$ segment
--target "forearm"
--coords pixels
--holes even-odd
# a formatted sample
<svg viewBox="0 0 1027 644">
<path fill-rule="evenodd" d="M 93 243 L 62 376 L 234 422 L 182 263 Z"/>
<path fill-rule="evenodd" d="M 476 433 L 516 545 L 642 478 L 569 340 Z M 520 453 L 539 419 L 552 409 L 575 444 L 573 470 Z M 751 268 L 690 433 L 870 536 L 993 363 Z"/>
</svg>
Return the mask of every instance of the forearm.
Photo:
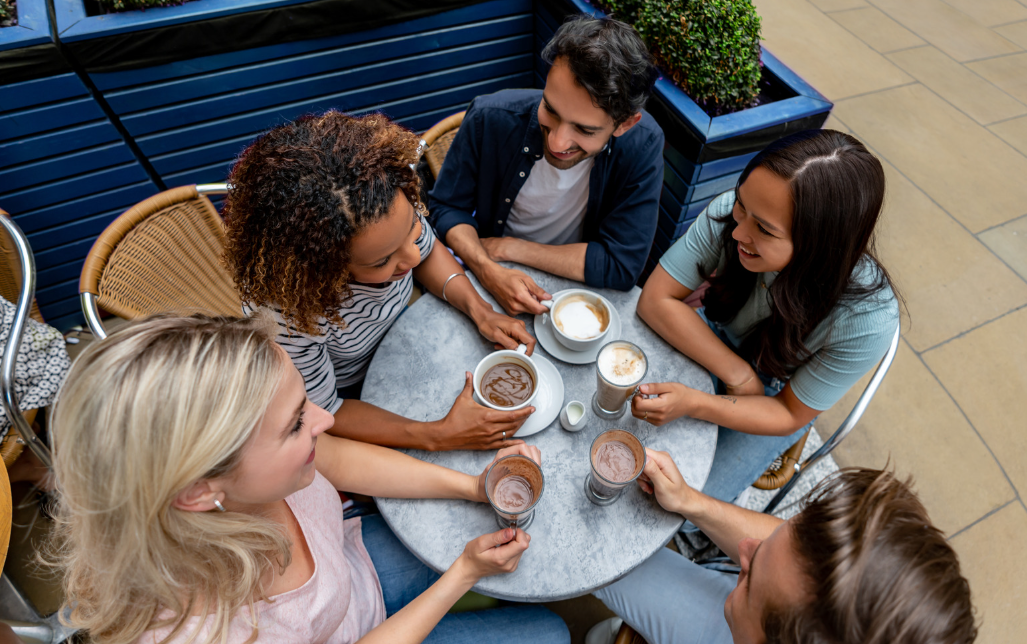
<svg viewBox="0 0 1027 644">
<path fill-rule="evenodd" d="M 578 243 L 562 245 L 548 245 L 509 237 L 504 245 L 503 256 L 495 259 L 506 261 L 511 261 L 538 269 L 579 282 L 583 282 L 585 278 L 584 272 L 587 243 Z"/>
<path fill-rule="evenodd" d="M 423 641 L 452 607 L 477 581 L 475 577 L 464 570 L 463 559 L 459 559 L 434 584 L 398 612 L 360 639 L 359 644 L 417 644 Z"/>
<path fill-rule="evenodd" d="M 643 291 L 637 309 L 638 315 L 659 335 L 679 351 L 699 364 L 729 385 L 739 385 L 754 375 L 751 366 L 716 335 L 694 309 L 680 300 L 669 296 L 656 295 Z"/>
<path fill-rule="evenodd" d="M 479 275 L 491 266 L 495 264 L 490 257 L 480 241 L 477 230 L 473 226 L 466 224 L 460 224 L 455 226 L 447 233 L 445 242 L 473 273 Z"/>
<path fill-rule="evenodd" d="M 390 498 L 435 498 L 479 501 L 477 477 L 425 462 L 392 449 L 366 443 L 330 436 L 322 436 L 317 443 L 315 459 L 316 467 L 336 488 L 357 493 Z"/>
<path fill-rule="evenodd" d="M 749 434 L 775 436 L 790 435 L 809 421 L 795 417 L 779 396 L 745 395 L 737 396 L 708 394 L 703 392 L 692 391 L 687 416 Z"/>
<path fill-rule="evenodd" d="M 335 414 L 335 425 L 327 431 L 336 436 L 383 446 L 431 450 L 435 448 L 433 440 L 439 430 L 440 421 L 421 422 L 406 418 L 359 400 L 347 399 Z"/>
<path fill-rule="evenodd" d="M 735 562 L 739 562 L 738 545 L 743 538 L 766 539 L 783 520 L 776 517 L 742 508 L 713 498 L 690 489 L 689 500 L 678 509 L 679 513 L 698 527 L 704 533 L 726 554 Z"/>
<path fill-rule="evenodd" d="M 468 279 L 459 276 L 450 279 L 450 276 L 464 272 L 464 270 L 441 244 L 436 244 L 429 256 L 415 271 L 415 277 L 434 295 L 445 300 L 477 323 L 481 314 L 493 312 L 492 308 L 479 294 Z"/>
</svg>

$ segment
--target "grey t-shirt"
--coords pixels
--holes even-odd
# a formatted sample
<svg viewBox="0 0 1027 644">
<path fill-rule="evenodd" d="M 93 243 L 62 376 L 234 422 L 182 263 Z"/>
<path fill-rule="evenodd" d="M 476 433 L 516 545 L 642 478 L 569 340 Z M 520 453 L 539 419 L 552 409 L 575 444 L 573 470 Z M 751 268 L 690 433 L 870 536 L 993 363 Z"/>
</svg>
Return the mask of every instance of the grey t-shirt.
<svg viewBox="0 0 1027 644">
<path fill-rule="evenodd" d="M 885 354 L 899 322 L 898 303 L 892 290 L 887 287 L 867 298 L 839 303 L 805 340 L 805 344 L 813 353 L 813 358 L 794 372 L 789 382 L 797 398 L 810 408 L 821 411 L 830 408 L 866 373 L 875 366 Z M 729 191 L 714 199 L 687 231 L 661 258 L 660 265 L 677 281 L 687 288 L 696 290 L 703 282 L 699 267 L 708 274 L 724 265 L 727 257 L 720 238 L 724 225 L 713 220 L 730 214 L 735 200 L 735 191 Z M 767 272 L 759 275 L 757 286 L 736 316 L 724 328 L 736 349 L 758 322 L 768 317 L 771 311 L 768 289 L 778 273 Z M 862 261 L 853 272 L 854 279 L 863 284 L 873 283 L 878 268 L 870 261 Z"/>
</svg>

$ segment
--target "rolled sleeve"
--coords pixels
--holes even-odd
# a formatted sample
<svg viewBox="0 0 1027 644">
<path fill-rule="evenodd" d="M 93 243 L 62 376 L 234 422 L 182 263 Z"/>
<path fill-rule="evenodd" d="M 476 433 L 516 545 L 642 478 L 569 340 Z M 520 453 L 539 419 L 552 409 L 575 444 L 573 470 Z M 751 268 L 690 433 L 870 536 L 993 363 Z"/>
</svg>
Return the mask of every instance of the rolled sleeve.
<svg viewBox="0 0 1027 644">
<path fill-rule="evenodd" d="M 729 191 L 714 199 L 703 211 L 680 239 L 671 246 L 661 258 L 659 263 L 667 272 L 673 278 L 683 286 L 694 291 L 704 282 L 703 272 L 708 275 L 714 271 L 724 259 L 724 250 L 721 236 L 724 225 L 715 221 L 731 212 L 734 204 L 734 191 Z"/>
</svg>

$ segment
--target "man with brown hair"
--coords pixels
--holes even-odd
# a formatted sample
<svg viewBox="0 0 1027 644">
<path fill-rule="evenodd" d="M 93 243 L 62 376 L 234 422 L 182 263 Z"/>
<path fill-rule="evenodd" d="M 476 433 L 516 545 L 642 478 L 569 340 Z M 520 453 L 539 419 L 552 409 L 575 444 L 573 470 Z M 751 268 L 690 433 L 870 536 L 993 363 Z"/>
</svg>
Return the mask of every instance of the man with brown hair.
<svg viewBox="0 0 1027 644">
<path fill-rule="evenodd" d="M 664 548 L 623 579 L 594 594 L 652 644 L 698 642 L 837 644 L 968 644 L 976 638 L 976 631 L 968 583 L 961 575 L 957 557 L 910 488 L 887 471 L 849 468 L 821 483 L 807 498 L 804 510 L 788 521 L 747 510 L 707 497 L 688 486 L 667 453 L 647 451 L 648 459 L 640 486 L 654 495 L 663 508 L 686 516 L 742 567 L 737 577 L 703 568 Z"/>
</svg>

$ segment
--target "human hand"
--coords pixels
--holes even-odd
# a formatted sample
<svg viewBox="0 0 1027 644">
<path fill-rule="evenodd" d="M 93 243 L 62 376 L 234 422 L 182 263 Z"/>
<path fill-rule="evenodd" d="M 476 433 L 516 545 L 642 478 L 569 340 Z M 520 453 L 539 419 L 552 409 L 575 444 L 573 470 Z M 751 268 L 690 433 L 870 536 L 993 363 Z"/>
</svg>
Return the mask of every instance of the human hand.
<svg viewBox="0 0 1027 644">
<path fill-rule="evenodd" d="M 656 426 L 662 425 L 687 414 L 690 408 L 691 398 L 696 392 L 683 384 L 667 382 L 668 383 L 649 383 L 639 386 L 639 393 L 632 398 L 631 407 L 633 416 Z M 646 395 L 655 397 L 645 398 Z"/>
<path fill-rule="evenodd" d="M 497 301 L 510 316 L 522 313 L 540 314 L 547 312 L 547 308 L 540 303 L 541 300 L 550 300 L 552 296 L 536 284 L 533 279 L 519 270 L 506 268 L 494 263 L 486 269 L 481 271 L 477 276 L 482 285 L 495 297 Z"/>
<path fill-rule="evenodd" d="M 481 578 L 501 573 L 509 573 L 516 570 L 521 556 L 530 544 L 530 536 L 521 529 L 506 528 L 499 531 L 481 536 L 467 543 L 463 552 L 453 566 L 459 569 L 475 584 Z"/>
<path fill-rule="evenodd" d="M 513 435 L 535 408 L 531 406 L 513 411 L 501 411 L 490 409 L 475 402 L 473 398 L 472 374 L 465 371 L 465 384 L 446 417 L 439 422 L 440 428 L 433 440 L 432 449 L 442 451 L 457 449 L 469 449 L 480 450 L 505 448 L 524 442 L 513 439 Z"/>
<path fill-rule="evenodd" d="M 511 243 L 515 243 L 517 240 L 511 237 L 489 237 L 485 238 L 480 238 L 480 243 L 492 261 L 497 262 L 510 260 L 507 251 Z"/>
<path fill-rule="evenodd" d="M 541 467 L 541 453 L 538 447 L 533 445 L 528 445 L 522 441 L 515 445 L 499 450 L 496 454 L 493 459 L 483 470 L 477 479 L 477 500 L 484 503 L 488 501 L 486 490 L 486 475 L 492 464 L 497 460 L 506 456 L 516 454 L 520 454 L 526 456 L 534 461 Z"/>
<path fill-rule="evenodd" d="M 472 317 L 482 336 L 495 342 L 495 348 L 515 350 L 520 343 L 527 346 L 526 355 L 532 355 L 537 339 L 527 332 L 524 322 L 494 311 L 490 306 Z"/>
<path fill-rule="evenodd" d="M 647 459 L 643 472 L 637 480 L 640 488 L 647 494 L 655 494 L 658 503 L 666 510 L 680 514 L 685 515 L 699 493 L 689 486 L 684 479 L 673 460 L 667 452 L 659 452 L 646 448 Z"/>
</svg>

